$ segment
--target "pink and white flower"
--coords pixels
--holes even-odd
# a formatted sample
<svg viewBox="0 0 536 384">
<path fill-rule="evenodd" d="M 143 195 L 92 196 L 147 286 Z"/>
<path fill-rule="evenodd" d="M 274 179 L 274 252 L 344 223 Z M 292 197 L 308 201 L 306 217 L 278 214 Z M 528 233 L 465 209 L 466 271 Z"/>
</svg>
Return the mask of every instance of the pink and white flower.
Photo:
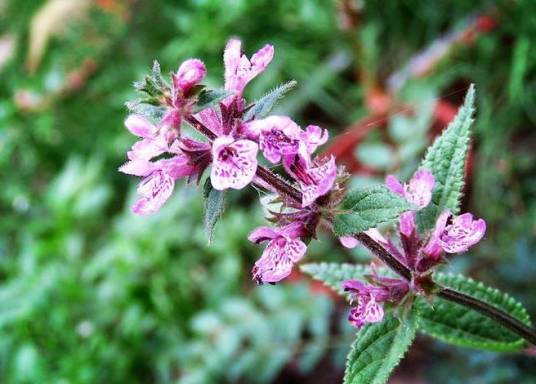
<svg viewBox="0 0 536 384">
<path fill-rule="evenodd" d="M 302 207 L 307 207 L 314 203 L 316 199 L 328 193 L 333 187 L 337 174 L 337 170 L 334 156 L 321 159 L 314 162 L 309 162 L 307 156 L 297 155 L 285 157 L 283 163 L 286 170 L 299 184 L 302 194 Z"/>
<path fill-rule="evenodd" d="M 257 167 L 257 160 L 258 144 L 250 140 L 244 139 L 235 140 L 232 136 L 220 136 L 213 142 L 212 151 L 213 162 L 211 173 L 211 181 L 214 188 L 220 190 L 231 188 L 236 189 L 241 189 L 248 185 L 253 179 L 255 175 Z"/>
<path fill-rule="evenodd" d="M 266 45 L 258 51 L 249 59 L 242 53 L 241 46 L 241 41 L 237 39 L 230 39 L 224 51 L 225 79 L 225 89 L 235 93 L 223 102 L 228 105 L 234 100 L 241 102 L 243 92 L 246 85 L 259 74 L 264 71 L 273 58 L 274 53 L 274 49 L 272 45 Z"/>
<path fill-rule="evenodd" d="M 265 227 L 260 227 L 253 231 L 248 238 L 251 242 L 260 243 L 269 241 L 260 259 L 256 262 L 252 272 L 253 274 L 253 279 L 260 283 L 275 283 L 285 278 L 290 274 L 294 264 L 300 261 L 303 257 L 306 251 L 306 245 L 302 242 L 300 238 L 303 234 L 304 230 L 300 223 L 293 223 L 279 228 Z"/>
<path fill-rule="evenodd" d="M 387 175 L 385 182 L 387 187 L 393 192 L 403 197 L 409 202 L 417 206 L 418 210 L 425 208 L 430 202 L 432 197 L 432 193 L 435 183 L 435 179 L 432 173 L 429 170 L 421 169 L 416 171 L 408 183 L 402 185 L 396 177 L 392 175 Z M 411 237 L 415 230 L 415 211 L 410 211 L 402 214 L 400 218 L 400 232 L 407 237 Z"/>
</svg>

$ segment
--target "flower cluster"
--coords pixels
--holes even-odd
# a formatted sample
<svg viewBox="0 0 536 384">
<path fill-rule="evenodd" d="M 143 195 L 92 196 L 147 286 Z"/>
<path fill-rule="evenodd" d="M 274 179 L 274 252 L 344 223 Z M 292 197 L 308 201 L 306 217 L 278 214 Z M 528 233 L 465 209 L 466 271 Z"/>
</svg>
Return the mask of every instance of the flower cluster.
<svg viewBox="0 0 536 384">
<path fill-rule="evenodd" d="M 486 222 L 482 219 L 474 219 L 472 213 L 467 213 L 454 217 L 450 211 L 446 210 L 438 216 L 434 229 L 428 234 L 420 234 L 417 229 L 416 220 L 417 211 L 424 209 L 430 204 L 435 181 L 434 177 L 431 172 L 425 169 L 420 169 L 413 176 L 409 182 L 403 185 L 392 175 L 387 176 L 386 185 L 392 192 L 404 198 L 415 206 L 415 209 L 401 214 L 399 222 L 399 247 L 391 239 L 387 239 L 376 229 L 371 229 L 366 232 L 371 238 L 381 245 L 394 257 L 411 271 L 413 280 L 409 283 L 400 279 L 388 279 L 376 278 L 371 280 L 373 285 L 366 285 L 354 280 L 347 281 L 344 285 L 345 290 L 350 291 L 357 300 L 358 305 L 352 309 L 349 318 L 350 322 L 360 328 L 363 324 L 380 321 L 383 317 L 380 302 L 400 300 L 400 293 L 404 292 L 403 296 L 411 290 L 418 294 L 425 293 L 422 284 L 432 267 L 445 261 L 444 254 L 463 253 L 482 239 L 486 230 Z M 357 244 L 348 239 L 340 239 L 347 246 L 352 247 Z M 397 286 L 394 293 L 392 286 Z"/>
<path fill-rule="evenodd" d="M 211 166 L 209 178 L 212 186 L 215 190 L 241 189 L 252 183 L 275 194 L 283 203 L 284 208 L 274 214 L 275 227 L 262 227 L 253 231 L 248 239 L 255 243 L 268 242 L 264 252 L 253 268 L 253 278 L 260 283 L 275 283 L 289 275 L 294 264 L 302 258 L 306 251 L 306 241 L 314 236 L 322 208 L 330 204 L 329 194 L 337 189 L 338 171 L 333 157 L 313 157 L 314 152 L 328 140 L 328 131 L 312 124 L 303 129 L 288 117 L 275 115 L 261 118 L 246 113 L 251 106 L 247 106 L 243 94 L 246 85 L 266 68 L 273 58 L 274 50 L 271 45 L 264 46 L 250 58 L 241 52 L 241 41 L 232 38 L 227 44 L 224 54 L 226 96 L 218 103 L 200 110 L 196 109 L 199 98 L 200 83 L 206 75 L 205 65 L 199 59 L 191 59 L 184 62 L 172 76 L 169 90 L 162 92 L 161 105 L 166 109 L 161 119 L 154 124 L 144 117 L 136 114 L 129 116 L 125 122 L 126 128 L 140 139 L 127 154 L 128 160 L 119 171 L 143 178 L 138 188 L 139 198 L 132 208 L 135 214 L 145 215 L 156 212 L 172 194 L 175 181 L 180 178 L 199 181 L 206 169 Z M 258 153 L 263 155 L 265 162 L 274 166 L 282 166 L 292 181 L 292 185 L 269 171 L 262 172 Z M 181 134 L 181 124 L 185 122 L 206 135 L 207 141 L 199 141 Z M 297 199 L 276 186 L 282 183 L 299 192 Z"/>
</svg>

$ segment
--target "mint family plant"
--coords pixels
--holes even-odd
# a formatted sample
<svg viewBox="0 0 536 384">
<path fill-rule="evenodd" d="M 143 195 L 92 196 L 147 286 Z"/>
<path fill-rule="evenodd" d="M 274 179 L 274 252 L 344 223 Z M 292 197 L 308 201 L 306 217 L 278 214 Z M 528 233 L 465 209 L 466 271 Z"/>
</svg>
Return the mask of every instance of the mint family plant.
<svg viewBox="0 0 536 384">
<path fill-rule="evenodd" d="M 270 115 L 271 108 L 295 83 L 283 84 L 249 105 L 242 96 L 246 85 L 264 70 L 273 58 L 274 48 L 268 44 L 249 58 L 242 52 L 240 40 L 231 39 L 224 50 L 225 84 L 224 89 L 211 89 L 201 84 L 206 74 L 205 64 L 197 59 L 190 59 L 181 64 L 168 83 L 162 76 L 159 65 L 155 62 L 152 73 L 134 85 L 143 97 L 127 104 L 132 113 L 125 121 L 126 129 L 140 138 L 127 154 L 128 160 L 119 170 L 142 178 L 137 190 L 139 197 L 132 207 L 134 214 L 145 215 L 158 211 L 173 192 L 175 181 L 182 178 L 199 184 L 210 166 L 210 173 L 204 181 L 205 224 L 209 242 L 216 223 L 223 213 L 227 191 L 252 185 L 264 195 L 261 199 L 272 225 L 258 228 L 250 233 L 249 240 L 254 243 L 266 243 L 263 253 L 252 269 L 252 277 L 258 283 L 275 284 L 289 275 L 295 265 L 305 256 L 308 243 L 315 238 L 319 226 L 329 228 L 345 247 L 352 248 L 361 243 L 380 261 L 369 268 L 359 265 L 328 263 L 302 265 L 301 270 L 330 286 L 350 300 L 349 322 L 358 329 L 356 340 L 349 354 L 344 382 L 349 383 L 384 383 L 419 331 L 453 344 L 497 351 L 516 351 L 530 344 L 536 345 L 536 333 L 524 308 L 509 296 L 464 276 L 439 273 L 435 269 L 447 261 L 447 254 L 463 253 L 485 236 L 486 222 L 468 213 L 458 213 L 464 180 L 464 168 L 474 110 L 474 86 L 470 88 L 456 118 L 428 150 L 419 168 L 405 185 L 391 175 L 386 178 L 386 185 L 348 191 L 346 184 L 348 176 L 332 156 L 315 156 L 316 149 L 328 140 L 328 131 L 312 124 L 303 129 L 287 116 Z M 379 227 L 398 220 L 398 237 L 380 232 Z M 274 168 L 283 170 L 285 175 L 273 172 Z"/>
</svg>

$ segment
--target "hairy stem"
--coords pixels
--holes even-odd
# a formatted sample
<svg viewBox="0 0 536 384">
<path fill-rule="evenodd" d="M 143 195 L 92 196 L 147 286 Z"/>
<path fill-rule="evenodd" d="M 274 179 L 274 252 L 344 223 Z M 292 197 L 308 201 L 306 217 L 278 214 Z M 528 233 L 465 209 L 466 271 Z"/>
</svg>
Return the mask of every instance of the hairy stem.
<svg viewBox="0 0 536 384">
<path fill-rule="evenodd" d="M 526 325 L 517 319 L 505 312 L 487 303 L 449 288 L 445 288 L 435 283 L 439 290 L 436 295 L 444 299 L 474 310 L 488 317 L 501 324 L 534 345 L 536 345 L 536 331 Z M 353 235 L 388 267 L 407 281 L 411 281 L 412 277 L 411 270 L 392 255 L 379 243 L 363 232 Z M 297 204 L 301 203 L 302 197 L 301 192 L 289 183 L 266 168 L 259 166 L 257 169 L 257 176 L 277 191 L 283 196 L 293 199 Z M 191 116 L 185 119 L 197 130 L 211 140 L 213 140 L 218 136 L 193 117 Z"/>
</svg>

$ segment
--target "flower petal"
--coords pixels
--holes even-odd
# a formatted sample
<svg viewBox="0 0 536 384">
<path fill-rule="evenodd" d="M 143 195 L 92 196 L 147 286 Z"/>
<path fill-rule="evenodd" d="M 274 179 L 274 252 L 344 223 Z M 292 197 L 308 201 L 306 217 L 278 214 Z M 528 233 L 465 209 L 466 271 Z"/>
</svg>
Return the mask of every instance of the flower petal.
<svg viewBox="0 0 536 384">
<path fill-rule="evenodd" d="M 139 215 L 145 215 L 153 213 L 160 209 L 160 208 L 171 195 L 174 187 L 174 180 L 168 175 L 160 171 L 157 171 L 143 180 L 138 187 L 138 193 L 142 196 L 139 200 L 135 202 L 132 208 L 133 212 Z"/>
<path fill-rule="evenodd" d="M 274 283 L 283 279 L 289 275 L 294 264 L 301 260 L 306 251 L 306 246 L 300 239 L 289 239 L 282 236 L 273 239 L 269 242 L 260 259 L 255 264 L 253 271 L 254 279 L 261 283 Z"/>
<path fill-rule="evenodd" d="M 242 189 L 253 180 L 257 167 L 257 161 L 256 157 L 258 150 L 258 146 L 255 142 L 248 140 L 239 140 L 229 143 L 229 137 L 224 136 L 216 139 L 213 144 L 213 163 L 211 173 L 211 181 L 214 188 L 220 190 L 231 188 L 236 189 Z"/>
<path fill-rule="evenodd" d="M 424 208 L 430 203 L 432 195 L 432 191 L 435 183 L 435 179 L 432 173 L 428 170 L 424 169 L 419 169 L 413 176 L 405 187 L 405 196 L 408 201 L 416 205 L 420 208 Z"/>
<path fill-rule="evenodd" d="M 144 138 L 153 138 L 156 134 L 158 130 L 155 126 L 146 119 L 139 115 L 133 114 L 128 116 L 124 123 L 127 129 L 133 134 L 139 137 Z"/>
<path fill-rule="evenodd" d="M 279 236 L 279 232 L 275 230 L 275 229 L 271 227 L 264 226 L 262 227 L 257 228 L 248 236 L 248 240 L 254 243 L 260 243 L 269 240 L 273 239 L 278 236 Z"/>
<path fill-rule="evenodd" d="M 183 92 L 186 92 L 203 80 L 206 74 L 206 68 L 204 64 L 201 60 L 197 59 L 188 59 L 182 63 L 177 72 L 177 73 L 172 75 L 173 82 L 175 89 L 179 89 Z"/>
<path fill-rule="evenodd" d="M 385 183 L 388 189 L 394 193 L 398 194 L 400 196 L 404 197 L 405 195 L 404 187 L 394 175 L 387 175 L 385 179 Z"/>
<path fill-rule="evenodd" d="M 358 245 L 358 241 L 352 236 L 342 236 L 338 238 L 340 242 L 344 247 L 351 249 L 354 248 Z"/>
<path fill-rule="evenodd" d="M 154 164 L 149 161 L 143 160 L 134 160 L 128 161 L 120 167 L 118 170 L 123 173 L 132 175 L 137 176 L 144 177 L 152 173 L 152 172 L 158 168 Z"/>
<path fill-rule="evenodd" d="M 471 246 L 479 242 L 484 236 L 486 229 L 486 224 L 483 219 L 473 220 L 473 216 L 469 212 L 455 218 L 450 226 L 449 224 L 443 233 L 439 238 L 439 242 L 443 249 L 448 253 L 458 253 L 467 251 Z"/>
</svg>

